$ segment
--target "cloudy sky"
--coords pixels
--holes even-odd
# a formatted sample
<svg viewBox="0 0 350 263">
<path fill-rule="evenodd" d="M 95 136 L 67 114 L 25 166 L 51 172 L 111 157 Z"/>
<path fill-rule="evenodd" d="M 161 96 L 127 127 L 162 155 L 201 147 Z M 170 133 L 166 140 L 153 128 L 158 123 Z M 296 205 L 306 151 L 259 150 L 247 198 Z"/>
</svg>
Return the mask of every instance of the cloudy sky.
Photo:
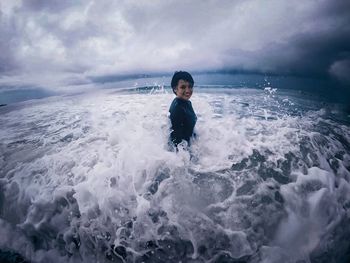
<svg viewBox="0 0 350 263">
<path fill-rule="evenodd" d="M 14 82 L 33 83 L 44 85 L 52 81 L 71 84 L 87 82 L 97 77 L 132 74 L 172 72 L 179 69 L 191 71 L 231 71 L 256 72 L 324 77 L 330 76 L 345 83 L 350 83 L 350 0 L 309 0 L 305 1 L 293 0 L 289 1 L 273 0 L 194 0 L 190 1 L 166 0 L 76 0 L 0 0 L 0 84 Z"/>
</svg>

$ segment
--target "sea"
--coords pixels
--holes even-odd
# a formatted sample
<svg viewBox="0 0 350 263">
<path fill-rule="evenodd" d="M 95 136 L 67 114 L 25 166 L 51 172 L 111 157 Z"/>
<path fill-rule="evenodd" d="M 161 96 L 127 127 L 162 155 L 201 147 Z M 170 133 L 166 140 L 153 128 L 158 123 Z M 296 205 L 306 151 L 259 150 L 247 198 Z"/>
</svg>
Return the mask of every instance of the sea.
<svg viewBox="0 0 350 263">
<path fill-rule="evenodd" d="M 168 109 L 175 96 L 169 86 L 171 76 L 132 78 L 120 81 L 100 79 L 95 88 L 84 92 L 61 93 L 35 88 L 0 92 L 0 187 L 0 262 L 194 262 L 301 263 L 322 262 L 350 263 L 350 116 L 348 94 L 318 80 L 259 75 L 253 76 L 238 74 L 194 74 L 195 86 L 191 101 L 198 118 L 195 129 L 197 135 L 190 147 L 183 142 L 175 152 L 169 146 L 170 123 Z"/>
</svg>

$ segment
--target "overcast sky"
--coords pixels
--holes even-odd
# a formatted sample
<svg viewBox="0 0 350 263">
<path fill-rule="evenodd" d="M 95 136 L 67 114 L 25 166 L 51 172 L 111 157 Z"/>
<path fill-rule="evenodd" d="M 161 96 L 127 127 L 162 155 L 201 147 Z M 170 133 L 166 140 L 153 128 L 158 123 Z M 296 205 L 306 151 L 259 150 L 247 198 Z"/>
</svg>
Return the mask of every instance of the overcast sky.
<svg viewBox="0 0 350 263">
<path fill-rule="evenodd" d="M 42 84 L 54 79 L 72 84 L 86 81 L 94 77 L 139 73 L 170 72 L 181 69 L 192 71 L 232 70 L 265 72 L 280 74 L 300 74 L 308 76 L 331 76 L 345 82 L 350 83 L 350 0 L 285 0 L 215 0 L 182 1 L 174 0 L 85 0 L 0 0 L 0 84 L 13 81 L 18 81 Z"/>
</svg>

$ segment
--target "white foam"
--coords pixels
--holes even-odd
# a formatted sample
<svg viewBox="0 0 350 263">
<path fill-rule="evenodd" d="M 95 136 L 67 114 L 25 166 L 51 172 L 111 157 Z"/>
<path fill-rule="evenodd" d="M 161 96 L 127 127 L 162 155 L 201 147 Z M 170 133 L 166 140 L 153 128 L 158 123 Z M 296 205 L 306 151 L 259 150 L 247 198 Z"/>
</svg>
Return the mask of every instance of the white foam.
<svg viewBox="0 0 350 263">
<path fill-rule="evenodd" d="M 313 145 L 317 151 L 320 167 L 309 168 L 306 175 L 299 169 L 292 168 L 295 182 L 281 186 L 281 193 L 286 201 L 288 217 L 281 225 L 272 245 L 279 248 L 282 255 L 286 254 L 285 249 L 292 247 L 298 256 L 307 254 L 317 247 L 324 232 L 339 220 L 340 206 L 350 199 L 348 182 L 350 175 L 345 167 L 350 159 L 346 154 L 339 163 L 340 183 L 344 199 L 340 203 L 339 189 L 335 189 L 336 178 L 326 159 L 343 147 L 335 138 L 327 138 L 328 147 L 320 148 L 317 143 L 320 138 L 315 128 L 315 115 L 289 116 L 272 110 L 276 102 L 270 95 L 277 96 L 275 89 L 266 89 L 268 96 L 262 91 L 244 89 L 225 93 L 195 93 L 191 100 L 198 117 L 195 130 L 198 136 L 191 146 L 190 152 L 180 149 L 178 153 L 168 151 L 169 122 L 168 108 L 174 96 L 162 88 L 155 89 L 149 94 L 121 94 L 105 91 L 88 95 L 63 98 L 56 102 L 49 100 L 0 115 L 1 126 L 0 135 L 2 144 L 11 146 L 1 147 L 0 169 L 4 182 L 7 208 L 13 208 L 9 204 L 11 196 L 14 206 L 23 207 L 23 211 L 14 213 L 18 223 L 26 234 L 16 234 L 25 244 L 29 235 L 51 233 L 46 227 L 51 218 L 57 218 L 57 231 L 66 237 L 67 251 L 74 251 L 73 229 L 78 229 L 82 244 L 79 252 L 83 260 L 91 260 L 91 252 L 88 248 L 95 230 L 104 227 L 116 232 L 111 234 L 118 237 L 115 244 L 122 242 L 119 231 L 108 225 L 121 226 L 128 220 L 136 218 L 133 236 L 145 241 L 164 237 L 157 233 L 159 225 L 153 223 L 148 214 L 151 209 L 166 211 L 167 218 L 158 219 L 176 226 L 182 239 L 193 240 L 193 244 L 202 245 L 213 234 L 229 238 L 232 256 L 238 257 L 253 253 L 254 247 L 259 245 L 259 239 L 252 242 L 246 236 L 250 233 L 236 230 L 243 224 L 231 208 L 240 208 L 239 201 L 234 194 L 228 194 L 224 202 L 218 197 L 225 189 L 225 184 L 235 187 L 247 177 L 261 182 L 262 178 L 254 178 L 253 172 L 234 177 L 230 174 L 220 174 L 220 178 L 215 172 L 227 169 L 252 155 L 254 150 L 266 155 L 266 161 L 276 164 L 291 152 L 301 159 L 300 146 L 304 138 L 314 138 Z M 43 252 L 35 253 L 33 248 L 26 249 L 16 245 L 11 236 L 12 228 L 7 225 L 2 230 L 2 243 L 20 252 L 34 261 L 44 261 Z M 67 200 L 69 191 L 74 196 L 81 217 L 54 214 L 52 210 L 66 211 L 59 198 Z M 162 174 L 168 174 L 158 186 L 158 190 L 150 199 L 147 194 L 154 181 Z M 213 177 L 210 186 L 203 180 L 193 184 L 193 172 Z M 320 184 L 320 188 L 311 192 L 301 192 L 300 187 L 314 181 Z M 349 134 L 349 127 L 335 125 L 340 134 Z M 211 217 L 209 213 L 211 208 L 223 210 Z M 207 199 L 203 198 L 200 186 L 208 192 Z M 310 235 L 307 239 L 299 237 L 304 231 Z M 58 257 L 53 250 L 47 257 Z M 200 255 L 195 246 L 193 257 Z M 265 187 L 261 186 L 259 194 L 263 194 Z M 329 210 L 324 203 L 335 208 Z M 134 243 L 129 249 L 137 249 Z M 66 256 L 62 256 L 61 261 L 67 260 Z M 210 199 L 212 193 L 218 195 Z M 12 215 L 7 211 L 7 219 Z"/>
<path fill-rule="evenodd" d="M 305 260 L 309 261 L 309 254 L 320 245 L 321 240 L 327 232 L 331 232 L 334 227 L 339 223 L 344 214 L 342 204 L 337 201 L 337 193 L 335 190 L 334 174 L 316 167 L 311 167 L 306 174 L 298 173 L 296 182 L 281 186 L 281 192 L 287 202 L 286 207 L 289 216 L 281 224 L 275 238 L 274 245 L 280 247 L 287 258 L 291 258 L 296 261 L 299 260 Z M 349 184 L 342 180 L 342 183 L 348 186 Z"/>
</svg>

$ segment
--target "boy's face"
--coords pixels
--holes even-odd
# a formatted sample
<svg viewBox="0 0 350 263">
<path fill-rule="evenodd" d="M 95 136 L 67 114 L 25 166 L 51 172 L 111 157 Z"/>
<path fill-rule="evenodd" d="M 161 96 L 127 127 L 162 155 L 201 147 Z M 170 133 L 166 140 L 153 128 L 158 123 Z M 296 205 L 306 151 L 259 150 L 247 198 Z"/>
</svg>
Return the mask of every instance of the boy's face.
<svg viewBox="0 0 350 263">
<path fill-rule="evenodd" d="M 175 92 L 178 98 L 184 99 L 185 100 L 189 100 L 192 95 L 193 91 L 193 88 L 189 82 L 184 80 L 180 79 L 176 88 L 175 87 Z"/>
</svg>

